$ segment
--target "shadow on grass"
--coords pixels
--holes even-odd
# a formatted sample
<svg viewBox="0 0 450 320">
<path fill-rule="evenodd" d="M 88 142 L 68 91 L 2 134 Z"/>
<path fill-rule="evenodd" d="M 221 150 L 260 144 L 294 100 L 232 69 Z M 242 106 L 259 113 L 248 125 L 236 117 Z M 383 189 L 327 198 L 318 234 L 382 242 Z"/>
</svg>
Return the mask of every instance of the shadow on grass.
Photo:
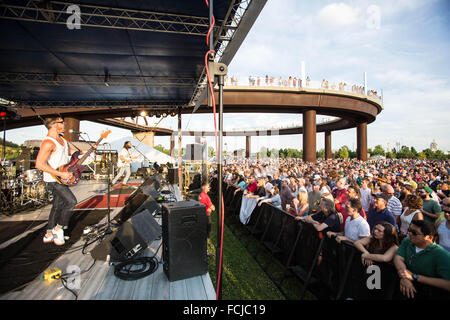
<svg viewBox="0 0 450 320">
<path fill-rule="evenodd" d="M 266 248 L 261 245 L 256 239 L 251 236 L 243 236 L 239 241 L 238 237 L 246 232 L 246 228 L 239 223 L 234 224 L 230 226 L 225 223 L 224 234 L 223 264 L 222 279 L 222 300 L 276 300 L 299 299 L 303 287 L 301 282 L 296 278 L 291 276 L 285 279 L 281 285 L 282 291 L 274 284 L 273 279 L 281 279 L 285 273 L 285 268 L 278 260 L 274 258 Z M 208 251 L 213 255 L 208 260 L 209 273 L 215 289 L 217 285 L 216 262 L 216 252 L 215 247 L 217 243 L 217 212 L 213 212 L 212 217 L 212 227 L 211 236 L 208 240 Z M 314 296 L 307 291 L 304 300 L 315 300 Z M 258 252 L 256 259 L 250 253 L 254 253 Z M 247 248 L 243 247 L 243 243 L 248 244 Z M 260 267 L 265 266 L 265 271 Z M 268 275 L 272 276 L 272 280 Z"/>
</svg>

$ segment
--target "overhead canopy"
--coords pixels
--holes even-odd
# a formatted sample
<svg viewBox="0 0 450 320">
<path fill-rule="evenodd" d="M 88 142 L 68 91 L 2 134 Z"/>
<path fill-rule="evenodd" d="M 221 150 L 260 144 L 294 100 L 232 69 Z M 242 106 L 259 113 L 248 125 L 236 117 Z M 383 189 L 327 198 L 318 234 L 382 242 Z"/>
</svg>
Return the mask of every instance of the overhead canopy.
<svg viewBox="0 0 450 320">
<path fill-rule="evenodd" d="M 205 1 L 167 0 L 138 1 L 122 0 L 84 0 L 76 2 L 80 13 L 79 20 L 70 9 L 71 3 L 53 1 L 21 0 L 5 0 L 0 2 L 0 35 L 2 42 L 0 49 L 0 98 L 16 102 L 17 106 L 52 107 L 58 106 L 67 107 L 85 106 L 144 107 L 160 106 L 187 107 L 197 105 L 204 87 L 204 58 L 207 51 L 206 37 L 209 27 L 209 10 Z M 218 54 L 216 60 L 229 63 L 267 0 L 213 0 L 213 11 L 215 19 L 214 47 Z M 80 21 L 80 29 L 69 29 L 77 26 Z"/>
</svg>

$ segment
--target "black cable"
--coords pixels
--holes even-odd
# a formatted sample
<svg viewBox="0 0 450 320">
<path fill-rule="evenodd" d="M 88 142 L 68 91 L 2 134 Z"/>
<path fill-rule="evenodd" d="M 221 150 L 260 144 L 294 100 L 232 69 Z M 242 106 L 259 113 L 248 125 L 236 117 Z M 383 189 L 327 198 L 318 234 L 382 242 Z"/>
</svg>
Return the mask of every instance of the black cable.
<svg viewBox="0 0 450 320">
<path fill-rule="evenodd" d="M 65 284 L 66 280 L 65 278 L 60 278 L 61 281 L 65 289 L 66 289 L 72 293 L 75 297 L 75 300 L 79 299 L 78 298 L 78 294 L 73 290 L 67 287 L 66 282 Z"/>
<path fill-rule="evenodd" d="M 131 281 L 143 278 L 155 272 L 158 268 L 159 263 L 157 259 L 153 256 L 154 257 L 143 257 L 132 259 L 127 260 L 118 264 L 114 266 L 114 275 L 122 280 Z M 132 270 L 130 269 L 134 266 L 139 266 L 141 268 Z"/>
</svg>

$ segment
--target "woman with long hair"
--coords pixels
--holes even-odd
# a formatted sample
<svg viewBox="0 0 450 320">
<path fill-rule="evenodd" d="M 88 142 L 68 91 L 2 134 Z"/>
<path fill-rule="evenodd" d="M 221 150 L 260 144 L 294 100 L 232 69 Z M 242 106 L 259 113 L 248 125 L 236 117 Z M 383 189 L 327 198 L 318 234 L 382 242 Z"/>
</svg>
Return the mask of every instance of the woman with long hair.
<svg viewBox="0 0 450 320">
<path fill-rule="evenodd" d="M 373 264 L 373 262 L 389 262 L 393 259 L 398 248 L 398 244 L 399 244 L 397 232 L 394 226 L 388 222 L 384 221 L 380 221 L 374 225 L 371 236 L 359 240 L 354 243 L 354 245 L 358 250 L 362 252 L 361 258 L 363 265 L 368 266 Z"/>
<path fill-rule="evenodd" d="M 293 214 L 297 216 L 306 216 L 308 213 L 309 208 L 308 199 L 308 193 L 302 190 L 299 190 L 297 197 L 293 199 L 291 209 L 292 212 L 293 210 Z"/>
<path fill-rule="evenodd" d="M 423 204 L 422 198 L 416 195 L 408 195 L 405 200 L 406 207 L 400 217 L 400 226 L 399 228 L 400 232 L 399 236 L 400 242 L 408 235 L 408 230 L 410 225 L 413 220 L 422 220 L 424 219 L 423 215 L 421 211 Z"/>
</svg>

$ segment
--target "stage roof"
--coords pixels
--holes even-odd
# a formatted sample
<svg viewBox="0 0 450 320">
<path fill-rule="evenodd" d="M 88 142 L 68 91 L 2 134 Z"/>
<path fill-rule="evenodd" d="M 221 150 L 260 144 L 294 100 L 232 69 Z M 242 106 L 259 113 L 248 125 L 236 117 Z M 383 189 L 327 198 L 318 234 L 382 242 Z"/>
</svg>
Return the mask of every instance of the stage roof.
<svg viewBox="0 0 450 320">
<path fill-rule="evenodd" d="M 107 106 L 122 107 L 155 106 L 191 107 L 200 104 L 205 92 L 204 55 L 207 51 L 206 36 L 209 26 L 209 10 L 204 0 L 191 1 L 181 0 L 90 0 L 78 1 L 80 29 L 69 29 L 77 23 L 75 11 L 67 11 L 72 3 L 54 1 L 2 0 L 0 4 L 0 36 L 2 43 L 0 47 L 0 98 L 15 102 L 20 106 L 46 107 Z M 229 64 L 267 0 L 213 0 L 213 10 L 215 19 L 214 46 L 218 54 L 215 60 Z"/>
</svg>

